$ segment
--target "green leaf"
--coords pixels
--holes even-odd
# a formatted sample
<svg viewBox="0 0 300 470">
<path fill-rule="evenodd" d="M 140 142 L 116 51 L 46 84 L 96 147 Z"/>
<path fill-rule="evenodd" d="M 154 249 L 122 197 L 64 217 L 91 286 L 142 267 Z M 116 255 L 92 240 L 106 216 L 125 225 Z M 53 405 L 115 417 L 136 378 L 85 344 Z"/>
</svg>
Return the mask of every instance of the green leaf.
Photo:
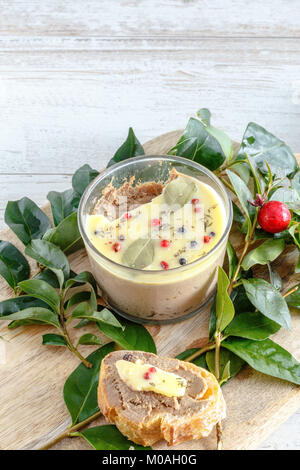
<svg viewBox="0 0 300 470">
<path fill-rule="evenodd" d="M 219 366 L 220 370 L 219 373 L 221 379 L 220 382 L 221 385 L 227 382 L 231 378 L 238 374 L 242 367 L 246 363 L 241 358 L 236 355 L 225 349 L 221 348 L 220 351 L 220 359 Z M 206 361 L 209 371 L 215 375 L 215 351 L 208 351 L 206 354 Z M 227 364 L 230 363 L 230 366 Z"/>
<path fill-rule="evenodd" d="M 142 269 L 150 265 L 153 260 L 154 256 L 154 242 L 151 238 L 147 239 L 142 238 L 134 241 L 126 248 L 122 258 L 122 263 L 130 267 L 138 269 Z"/>
<path fill-rule="evenodd" d="M 229 338 L 222 342 L 222 346 L 234 353 L 247 362 L 254 369 L 265 374 L 285 380 L 300 385 L 300 363 L 287 351 L 280 346 L 269 339 L 267 339 L 260 341 L 255 341 L 247 339 L 233 338 Z"/>
<path fill-rule="evenodd" d="M 127 450 L 131 449 L 138 450 L 152 450 L 152 447 L 145 447 L 138 445 L 133 442 L 128 440 L 114 425 L 104 425 L 102 426 L 98 426 L 86 429 L 86 430 L 79 432 L 72 433 L 72 437 L 73 436 L 83 437 L 95 450 Z"/>
<path fill-rule="evenodd" d="M 82 302 L 75 308 L 71 315 L 71 319 L 78 318 L 83 319 L 87 319 L 90 321 L 99 322 L 117 328 L 121 329 L 123 328 L 121 324 L 117 319 L 108 309 L 104 308 L 100 311 L 93 311 L 87 302 Z"/>
<path fill-rule="evenodd" d="M 299 285 L 296 291 L 286 297 L 287 304 L 291 307 L 300 309 L 300 285 Z M 1 307 L 1 303 L 0 305 Z M 1 311 L 0 313 L 1 315 Z"/>
<path fill-rule="evenodd" d="M 232 201 L 233 213 L 233 220 L 238 223 L 242 225 L 244 224 L 246 220 L 245 217 L 237 205 L 233 202 Z"/>
<path fill-rule="evenodd" d="M 45 345 L 57 346 L 61 346 L 68 347 L 67 342 L 63 336 L 56 334 L 44 334 L 43 337 L 42 344 Z"/>
<path fill-rule="evenodd" d="M 226 172 L 233 187 L 244 212 L 248 221 L 248 226 L 251 226 L 251 219 L 255 213 L 255 208 L 248 202 L 253 199 L 252 195 L 250 191 L 242 179 L 237 175 L 231 171 L 227 170 Z"/>
<path fill-rule="evenodd" d="M 128 320 L 123 320 L 123 324 L 124 330 L 115 327 L 104 323 L 97 323 L 98 328 L 103 334 L 117 343 L 123 348 L 129 350 L 139 350 L 149 352 L 156 354 L 156 347 L 152 337 L 146 328 L 142 325 L 127 321 Z"/>
<path fill-rule="evenodd" d="M 25 245 L 29 244 L 32 239 L 42 238 L 46 231 L 52 227 L 48 218 L 44 213 L 33 201 L 26 197 L 25 197 L 17 201 L 8 201 L 5 212 L 5 222 L 17 236 Z"/>
<path fill-rule="evenodd" d="M 137 156 L 144 155 L 144 150 L 142 146 L 136 137 L 132 128 L 130 126 L 129 130 L 128 135 L 126 140 L 116 152 L 106 167 L 109 167 L 114 164 L 128 159 Z"/>
<path fill-rule="evenodd" d="M 51 286 L 55 288 L 59 288 L 60 287 L 57 276 L 54 271 L 52 271 L 49 269 L 43 269 L 43 270 L 33 277 L 33 279 L 43 280 L 44 281 L 51 285 Z M 63 272 L 62 275 L 63 277 Z"/>
<path fill-rule="evenodd" d="M 168 154 L 173 155 L 178 155 L 197 162 L 203 165 L 211 170 L 215 170 L 221 166 L 226 159 L 231 160 L 233 153 L 232 144 L 230 138 L 220 130 L 210 125 L 210 120 L 207 112 L 204 113 L 199 110 L 198 115 L 205 118 L 201 120 L 194 118 L 190 118 L 182 136 L 174 147 L 169 150 Z"/>
<path fill-rule="evenodd" d="M 212 340 L 213 340 L 215 332 L 216 332 L 216 295 L 215 293 L 213 300 L 210 311 L 209 322 L 209 339 Z"/>
<path fill-rule="evenodd" d="M 88 284 L 93 288 L 96 293 L 97 291 L 97 284 L 93 274 L 87 271 L 84 271 L 79 274 L 78 274 L 71 278 L 66 282 L 66 289 L 68 289 L 71 287 L 75 287 L 75 285 L 80 284 Z"/>
<path fill-rule="evenodd" d="M 23 320 L 16 320 L 9 323 L 7 327 L 9 329 L 14 329 L 23 326 L 39 325 L 43 325 L 47 324 L 42 321 L 26 319 Z"/>
<path fill-rule="evenodd" d="M 270 281 L 271 284 L 279 291 L 282 289 L 283 285 L 282 280 L 280 276 L 277 272 L 272 269 L 270 263 L 268 262 L 267 264 L 269 273 Z"/>
<path fill-rule="evenodd" d="M 298 171 L 293 178 L 291 182 L 291 187 L 297 191 L 300 197 L 300 171 Z"/>
<path fill-rule="evenodd" d="M 87 186 L 97 177 L 99 173 L 98 171 L 91 168 L 90 165 L 86 164 L 82 166 L 74 173 L 74 174 L 72 178 L 72 186 L 74 190 L 77 195 L 82 196 Z"/>
<path fill-rule="evenodd" d="M 70 254 L 78 250 L 83 247 L 83 241 L 79 231 L 77 218 L 77 214 L 78 213 L 74 212 L 68 216 L 60 222 L 58 226 L 54 230 L 53 228 L 46 237 L 47 240 L 57 246 L 66 254 Z"/>
<path fill-rule="evenodd" d="M 59 225 L 61 221 L 74 212 L 76 212 L 78 207 L 79 202 L 79 198 L 76 194 L 73 189 L 69 189 L 63 192 L 51 191 L 48 193 L 47 198 L 51 205 L 53 219 L 55 226 Z"/>
<path fill-rule="evenodd" d="M 256 308 L 259 311 L 264 315 L 277 323 L 287 329 L 290 329 L 291 323 L 290 313 L 286 301 L 278 291 L 270 284 L 262 279 L 255 278 L 247 280 L 242 280 L 245 290 L 249 300 Z"/>
<path fill-rule="evenodd" d="M 65 255 L 57 246 L 52 243 L 45 240 L 32 240 L 30 244 L 26 246 L 25 254 L 39 262 L 42 265 L 47 267 L 54 272 L 57 276 L 61 286 L 64 279 L 68 279 L 70 272 L 70 268 L 68 260 Z M 62 270 L 63 276 L 60 275 Z"/>
<path fill-rule="evenodd" d="M 0 316 L 0 320 L 8 320 L 12 321 L 17 320 L 37 320 L 42 322 L 46 324 L 50 324 L 60 329 L 60 325 L 57 314 L 50 310 L 44 308 L 38 307 L 33 307 L 4 316 Z"/>
<path fill-rule="evenodd" d="M 245 257 L 242 263 L 242 267 L 245 271 L 249 269 L 256 264 L 265 265 L 269 262 L 273 261 L 282 253 L 284 249 L 285 243 L 283 239 L 271 239 L 266 241 L 259 246 L 248 253 Z"/>
<path fill-rule="evenodd" d="M 224 270 L 219 266 L 218 269 L 218 279 L 216 301 L 216 331 L 222 332 L 229 323 L 230 323 L 234 316 L 234 307 L 232 302 L 227 292 L 229 285 L 229 280 Z"/>
<path fill-rule="evenodd" d="M 279 176 L 284 175 L 290 175 L 298 169 L 298 164 L 291 150 L 283 141 L 279 139 L 262 127 L 255 123 L 250 122 L 247 127 L 243 137 L 241 146 L 238 157 L 243 159 L 245 153 L 248 155 L 249 159 L 254 161 L 256 165 L 263 174 L 268 174 L 267 161 L 271 169 L 272 173 Z"/>
<path fill-rule="evenodd" d="M 90 292 L 86 291 L 79 291 L 81 292 L 77 292 L 72 296 L 70 297 L 68 301 L 65 302 L 65 310 L 68 311 L 71 307 L 80 303 L 86 301 L 90 300 L 91 295 Z"/>
<path fill-rule="evenodd" d="M 225 335 L 242 337 L 244 338 L 256 340 L 263 340 L 267 338 L 271 335 L 275 333 L 280 330 L 280 325 L 272 320 L 263 315 L 259 312 L 248 312 L 237 315 L 227 327 L 224 332 Z"/>
<path fill-rule="evenodd" d="M 8 242 L 0 240 L 0 275 L 4 278 L 11 288 L 15 290 L 18 283 L 23 280 L 28 278 L 30 274 L 30 268 L 28 263 L 26 259 L 23 255 L 15 246 Z"/>
<path fill-rule="evenodd" d="M 54 311 L 58 312 L 60 305 L 60 298 L 58 294 L 54 288 L 44 281 L 35 279 L 31 279 L 19 283 L 19 287 L 25 292 L 33 297 L 37 298 L 43 301 L 49 305 Z"/>
<path fill-rule="evenodd" d="M 81 328 L 85 326 L 90 323 L 91 323 L 90 320 L 86 319 L 82 319 L 76 326 L 73 327 L 76 328 Z"/>
<path fill-rule="evenodd" d="M 185 177 L 180 176 L 168 183 L 163 192 L 164 200 L 168 206 L 174 207 L 175 206 L 174 210 L 178 209 L 178 207 L 183 207 L 186 203 L 192 199 L 192 197 L 196 191 L 196 186 L 190 179 Z"/>
<path fill-rule="evenodd" d="M 97 396 L 97 391 L 99 379 L 99 372 L 102 359 L 108 354 L 114 350 L 114 343 L 109 343 L 91 353 L 86 359 L 94 366 L 92 368 L 88 368 L 82 363 L 72 372 L 65 383 L 63 391 L 64 400 L 72 419 L 72 425 L 83 421 L 99 411 Z"/>
<path fill-rule="evenodd" d="M 231 280 L 233 277 L 236 271 L 238 264 L 238 259 L 235 251 L 229 240 L 228 239 L 227 246 L 227 251 L 229 270 L 229 279 Z"/>
<path fill-rule="evenodd" d="M 0 302 L 0 316 L 8 315 L 31 307 L 39 307 L 48 308 L 48 306 L 45 302 L 30 296 L 25 295 L 11 298 Z"/>
<path fill-rule="evenodd" d="M 245 289 L 243 285 L 238 285 L 240 286 L 235 287 L 232 292 L 231 294 L 231 298 L 233 302 L 235 310 L 237 314 L 244 312 L 250 312 L 255 311 L 255 306 L 251 303 L 246 294 L 246 293 Z"/>
<path fill-rule="evenodd" d="M 79 338 L 77 346 L 80 344 L 83 345 L 101 345 L 102 343 L 101 339 L 98 337 L 96 335 L 87 333 L 83 335 Z"/>
</svg>

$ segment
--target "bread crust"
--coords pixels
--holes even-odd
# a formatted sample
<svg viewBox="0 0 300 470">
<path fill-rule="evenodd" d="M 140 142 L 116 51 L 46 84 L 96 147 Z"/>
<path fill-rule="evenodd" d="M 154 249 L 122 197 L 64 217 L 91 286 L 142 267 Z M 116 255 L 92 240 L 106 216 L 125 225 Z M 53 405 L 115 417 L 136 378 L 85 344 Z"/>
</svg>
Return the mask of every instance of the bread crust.
<svg viewBox="0 0 300 470">
<path fill-rule="evenodd" d="M 197 439 L 208 436 L 217 422 L 225 418 L 226 410 L 225 402 L 221 390 L 217 381 L 213 374 L 191 363 L 179 361 L 185 368 L 198 375 L 200 373 L 207 385 L 204 394 L 199 400 L 199 411 L 195 412 L 191 415 L 185 415 L 179 416 L 168 413 L 161 412 L 150 414 L 150 416 L 138 422 L 129 419 L 122 411 L 122 406 L 113 405 L 110 400 L 109 393 L 105 385 L 105 379 L 109 373 L 106 360 L 114 353 L 111 353 L 102 361 L 100 373 L 98 391 L 98 402 L 100 410 L 109 422 L 115 424 L 123 435 L 124 435 L 134 442 L 144 446 L 150 446 L 163 439 L 166 440 L 169 446 L 174 445 L 190 440 Z M 208 405 L 204 409 L 200 406 L 202 400 L 208 401 Z"/>
</svg>

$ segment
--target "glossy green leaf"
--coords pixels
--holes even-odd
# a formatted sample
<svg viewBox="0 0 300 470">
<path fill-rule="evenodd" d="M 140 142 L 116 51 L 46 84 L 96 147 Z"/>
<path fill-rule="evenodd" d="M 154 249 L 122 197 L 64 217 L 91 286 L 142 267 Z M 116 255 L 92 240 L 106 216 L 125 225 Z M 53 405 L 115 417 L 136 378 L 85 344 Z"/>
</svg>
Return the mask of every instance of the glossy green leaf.
<svg viewBox="0 0 300 470">
<path fill-rule="evenodd" d="M 247 253 L 242 263 L 242 267 L 245 271 L 249 269 L 256 264 L 265 265 L 269 262 L 273 261 L 282 253 L 284 249 L 285 243 L 283 239 L 271 239 L 262 243 L 261 245 Z"/>
<path fill-rule="evenodd" d="M 122 263 L 127 266 L 138 269 L 142 269 L 150 265 L 154 258 L 154 242 L 151 238 L 147 239 L 141 238 L 136 240 L 129 245 L 124 252 L 122 259 Z"/>
<path fill-rule="evenodd" d="M 73 189 L 69 189 L 63 192 L 51 191 L 48 193 L 47 198 L 51 204 L 51 208 L 53 219 L 55 226 L 57 226 L 64 219 L 74 212 L 76 212 L 78 207 L 79 201 L 79 196 L 75 193 Z"/>
<path fill-rule="evenodd" d="M 65 310 L 67 311 L 72 307 L 82 302 L 90 300 L 91 295 L 90 292 L 86 291 L 79 291 L 81 292 L 77 292 L 68 299 L 69 300 L 65 302 Z"/>
<path fill-rule="evenodd" d="M 19 287 L 25 292 L 33 297 L 37 298 L 43 301 L 49 305 L 54 311 L 59 311 L 60 303 L 60 298 L 58 294 L 55 289 L 46 282 L 41 280 L 34 279 L 30 279 L 19 283 Z"/>
<path fill-rule="evenodd" d="M 83 421 L 99 411 L 97 396 L 97 391 L 99 379 L 99 373 L 102 359 L 108 354 L 114 350 L 114 343 L 110 343 L 103 346 L 92 353 L 85 359 L 92 364 L 93 368 L 88 368 L 82 363 L 72 372 L 65 383 L 63 391 L 64 400 L 71 416 L 73 425 L 79 422 Z"/>
<path fill-rule="evenodd" d="M 108 309 L 104 308 L 100 311 L 93 311 L 87 302 L 82 302 L 74 309 L 71 315 L 72 319 L 78 318 L 83 319 L 87 319 L 90 321 L 99 322 L 113 327 L 119 329 L 123 329 L 122 325 L 112 313 Z"/>
<path fill-rule="evenodd" d="M 67 347 L 67 342 L 63 336 L 56 334 L 44 334 L 43 337 L 42 343 L 43 345 L 60 346 Z"/>
<path fill-rule="evenodd" d="M 100 338 L 93 334 L 88 333 L 81 336 L 78 341 L 78 345 L 101 345 L 102 343 L 101 339 Z"/>
<path fill-rule="evenodd" d="M 7 320 L 11 321 L 18 320 L 37 320 L 47 324 L 50 324 L 60 329 L 60 324 L 58 319 L 58 315 L 52 311 L 41 307 L 32 307 L 4 316 L 0 316 L 0 320 Z"/>
<path fill-rule="evenodd" d="M 72 186 L 74 190 L 77 195 L 82 196 L 86 188 L 90 183 L 92 181 L 97 177 L 99 173 L 98 171 L 91 168 L 89 164 L 85 164 L 77 170 L 74 174 L 72 178 Z"/>
<path fill-rule="evenodd" d="M 215 294 L 211 305 L 209 319 L 209 336 L 210 340 L 213 340 L 216 329 L 216 294 Z"/>
<path fill-rule="evenodd" d="M 47 240 L 57 246 L 66 254 L 70 254 L 78 250 L 83 247 L 83 241 L 79 231 L 77 217 L 77 213 L 73 212 L 59 223 L 59 225 L 49 233 L 46 238 Z"/>
<path fill-rule="evenodd" d="M 227 170 L 226 172 L 233 187 L 240 203 L 245 215 L 246 215 L 248 222 L 251 226 L 251 220 L 255 213 L 255 208 L 248 201 L 252 201 L 253 197 L 250 191 L 242 179 L 237 175 L 231 171 Z"/>
<path fill-rule="evenodd" d="M 245 154 L 246 153 L 250 159 L 254 161 L 257 168 L 264 174 L 268 174 L 267 162 L 269 163 L 272 173 L 279 176 L 284 175 L 289 175 L 295 172 L 298 168 L 297 162 L 291 150 L 283 141 L 279 139 L 262 127 L 255 123 L 250 122 L 247 127 L 243 137 L 241 146 L 238 157 L 243 159 Z"/>
<path fill-rule="evenodd" d="M 184 361 L 186 359 L 193 354 L 199 350 L 199 348 L 191 348 L 189 349 L 184 351 L 176 356 L 176 359 Z M 205 353 L 200 356 L 199 356 L 192 361 L 191 362 L 199 367 L 201 367 L 205 369 L 209 369 L 208 368 L 205 357 L 206 356 Z"/>
<path fill-rule="evenodd" d="M 259 312 L 245 312 L 247 313 L 242 313 L 236 316 L 232 321 L 226 328 L 223 335 L 236 336 L 256 340 L 262 340 L 267 338 L 271 335 L 275 333 L 280 330 L 280 325 L 272 320 L 263 315 Z"/>
<path fill-rule="evenodd" d="M 296 291 L 286 297 L 287 304 L 291 307 L 300 309 L 300 285 L 299 285 Z M 0 305 L 1 307 L 1 303 Z"/>
<path fill-rule="evenodd" d="M 285 300 L 277 289 L 263 279 L 254 278 L 247 280 L 242 280 L 245 290 L 249 300 L 256 308 L 259 311 L 264 315 L 277 323 L 287 329 L 290 329 L 291 323 L 290 313 L 287 304 Z"/>
<path fill-rule="evenodd" d="M 98 327 L 103 334 L 117 343 L 123 348 L 129 350 L 139 350 L 149 352 L 156 354 L 156 347 L 154 341 L 152 337 L 148 331 L 143 325 L 130 322 L 126 320 L 122 320 L 124 330 L 115 327 L 104 323 L 97 323 Z"/>
<path fill-rule="evenodd" d="M 55 288 L 59 288 L 60 287 L 59 282 L 57 276 L 54 271 L 49 270 L 51 269 L 46 268 L 44 269 L 32 278 L 35 279 L 42 280 L 46 282 Z M 63 278 L 63 274 L 62 272 L 62 276 Z"/>
<path fill-rule="evenodd" d="M 40 325 L 44 325 L 47 324 L 42 321 L 35 320 L 31 319 L 24 319 L 22 320 L 16 320 L 9 323 L 7 327 L 9 329 L 13 329 L 24 326 Z"/>
<path fill-rule="evenodd" d="M 137 156 L 144 155 L 144 150 L 138 139 L 136 137 L 132 128 L 130 126 L 127 138 L 125 141 L 117 151 L 109 162 L 107 166 L 108 167 L 117 163 L 128 159 Z"/>
<path fill-rule="evenodd" d="M 96 281 L 94 277 L 91 272 L 85 271 L 84 271 L 79 274 L 76 275 L 69 279 L 66 283 L 66 289 L 67 289 L 76 285 L 81 284 L 88 284 L 93 288 L 96 293 L 97 291 L 97 285 Z"/>
<path fill-rule="evenodd" d="M 217 285 L 216 306 L 216 331 L 222 332 L 225 328 L 231 321 L 233 318 L 235 313 L 233 304 L 227 292 L 229 285 L 229 280 L 224 270 L 219 266 L 218 269 L 218 281 Z"/>
<path fill-rule="evenodd" d="M 128 440 L 114 425 L 105 425 L 101 426 L 92 427 L 80 432 L 72 433 L 72 436 L 82 437 L 96 450 L 151 450 L 151 447 L 145 447 L 138 445 L 133 442 Z"/>
<path fill-rule="evenodd" d="M 230 138 L 224 133 L 218 129 L 210 125 L 210 117 L 208 113 L 200 111 L 199 115 L 203 119 L 190 118 L 182 136 L 181 137 L 174 147 L 169 150 L 168 154 L 173 155 L 178 155 L 197 162 L 203 165 L 211 170 L 215 170 L 221 166 L 226 159 L 231 160 L 233 153 L 232 144 Z"/>
<path fill-rule="evenodd" d="M 12 289 L 15 289 L 19 282 L 28 278 L 30 274 L 30 268 L 28 263 L 26 259 L 23 255 L 15 246 L 8 242 L 0 240 L 0 274 L 6 281 Z"/>
<path fill-rule="evenodd" d="M 222 346 L 234 353 L 247 362 L 254 369 L 265 374 L 285 380 L 300 385 L 300 363 L 287 351 L 280 346 L 269 339 L 258 341 L 231 337 L 222 342 Z"/>
<path fill-rule="evenodd" d="M 28 245 L 32 239 L 42 238 L 46 231 L 52 227 L 48 218 L 45 214 L 33 201 L 26 197 L 25 197 L 17 201 L 8 201 L 5 212 L 5 222 L 17 236 L 25 245 Z"/>
<path fill-rule="evenodd" d="M 89 324 L 90 322 L 91 324 L 90 320 L 86 319 L 82 319 L 76 326 L 73 327 L 77 329 L 78 329 L 83 327 Z"/>
<path fill-rule="evenodd" d="M 246 293 L 245 289 L 243 285 L 240 285 L 233 289 L 233 290 L 231 294 L 231 298 L 233 302 L 236 314 L 255 311 L 255 306 L 251 303 L 246 294 Z"/>
<path fill-rule="evenodd" d="M 271 284 L 279 291 L 282 289 L 283 285 L 282 279 L 281 278 L 279 274 L 274 270 L 272 268 L 269 262 L 268 261 L 267 265 L 269 273 L 270 281 Z"/>
<path fill-rule="evenodd" d="M 44 302 L 40 300 L 30 296 L 26 295 L 16 297 L 12 298 L 0 302 L 0 316 L 8 315 L 31 307 L 39 307 L 48 308 L 48 305 Z"/>
<path fill-rule="evenodd" d="M 241 358 L 227 350 L 223 348 L 220 349 L 219 373 L 220 379 L 221 377 L 220 383 L 221 385 L 227 382 L 231 378 L 238 374 L 242 367 L 246 363 Z M 206 361 L 209 371 L 215 375 L 215 351 L 213 350 L 206 353 Z M 228 367 L 228 362 L 230 364 Z"/>
<path fill-rule="evenodd" d="M 30 244 L 26 246 L 25 254 L 34 259 L 43 266 L 45 266 L 52 270 L 57 276 L 61 285 L 63 281 L 63 277 L 68 280 L 70 272 L 70 268 L 68 260 L 65 255 L 57 246 L 50 242 L 45 240 L 33 240 Z M 61 276 L 61 271 L 64 276 Z"/>
<path fill-rule="evenodd" d="M 227 252 L 229 271 L 229 279 L 232 279 L 236 271 L 238 264 L 238 259 L 235 251 L 229 240 L 228 239 L 227 246 Z"/>
</svg>

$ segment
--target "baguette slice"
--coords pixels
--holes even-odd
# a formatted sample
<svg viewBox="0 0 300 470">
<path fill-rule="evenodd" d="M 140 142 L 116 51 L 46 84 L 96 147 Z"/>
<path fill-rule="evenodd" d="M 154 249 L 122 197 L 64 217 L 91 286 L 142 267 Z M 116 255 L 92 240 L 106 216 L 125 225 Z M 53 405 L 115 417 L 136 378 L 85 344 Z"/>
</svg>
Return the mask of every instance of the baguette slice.
<svg viewBox="0 0 300 470">
<path fill-rule="evenodd" d="M 166 440 L 169 445 L 174 445 L 189 440 L 207 437 L 216 423 L 225 417 L 225 404 L 221 390 L 218 383 L 213 374 L 193 364 L 170 358 L 160 357 L 154 354 L 140 351 L 116 351 L 107 355 L 103 360 L 101 366 L 98 391 L 98 401 L 100 410 L 110 423 L 116 424 L 121 433 L 137 444 L 145 446 L 150 446 L 162 439 Z M 150 364 L 168 372 L 172 372 L 184 378 L 188 382 L 184 397 L 167 397 L 156 392 L 135 391 L 130 388 L 121 380 L 116 367 L 116 361 L 122 359 L 134 362 L 139 359 L 144 363 Z"/>
</svg>

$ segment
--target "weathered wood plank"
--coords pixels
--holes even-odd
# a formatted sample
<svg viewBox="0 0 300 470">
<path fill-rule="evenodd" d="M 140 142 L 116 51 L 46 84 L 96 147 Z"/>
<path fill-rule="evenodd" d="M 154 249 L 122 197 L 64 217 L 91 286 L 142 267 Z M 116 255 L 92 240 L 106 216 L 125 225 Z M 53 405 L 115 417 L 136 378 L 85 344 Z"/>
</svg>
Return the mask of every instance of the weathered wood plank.
<svg viewBox="0 0 300 470">
<path fill-rule="evenodd" d="M 299 2 L 295 0 L 284 2 L 280 0 L 271 0 L 247 2 L 239 0 L 201 0 L 166 0 L 162 2 L 158 0 L 133 0 L 129 2 L 124 0 L 117 2 L 108 0 L 95 1 L 91 0 L 51 0 L 41 2 L 37 0 L 12 0 L 0 3 L 0 26 L 1 34 L 50 35 L 62 34 L 66 36 L 74 35 L 79 36 L 87 35 L 92 36 L 168 36 L 245 36 L 300 36 L 299 19 Z"/>
<path fill-rule="evenodd" d="M 71 173 L 86 161 L 98 168 L 103 167 L 126 136 L 128 127 L 132 125 L 140 140 L 144 141 L 162 132 L 166 132 L 172 128 L 183 128 L 189 116 L 202 106 L 209 107 L 213 111 L 215 125 L 220 126 L 236 139 L 240 139 L 247 122 L 253 119 L 290 143 L 293 149 L 297 149 L 298 141 L 297 124 L 300 114 L 300 85 L 297 79 L 300 73 L 299 40 L 290 39 L 270 40 L 207 40 L 174 40 L 170 41 L 142 40 L 109 41 L 90 39 L 84 41 L 84 45 L 77 39 L 59 40 L 53 45 L 43 40 L 46 50 L 41 50 L 41 39 L 37 40 L 36 50 L 33 46 L 35 39 L 6 40 L 0 40 L 0 103 L 1 107 L 0 126 L 0 173 Z"/>
</svg>

